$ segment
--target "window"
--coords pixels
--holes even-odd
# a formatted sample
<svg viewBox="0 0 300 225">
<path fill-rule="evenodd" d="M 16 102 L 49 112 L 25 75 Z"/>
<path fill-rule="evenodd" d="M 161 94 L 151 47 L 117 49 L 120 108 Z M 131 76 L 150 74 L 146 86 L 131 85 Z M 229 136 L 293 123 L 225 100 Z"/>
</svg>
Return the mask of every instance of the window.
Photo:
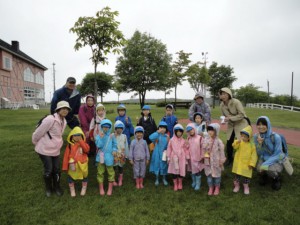
<svg viewBox="0 0 300 225">
<path fill-rule="evenodd" d="M 36 89 L 36 95 L 38 99 L 44 100 L 44 90 L 42 89 Z"/>
<path fill-rule="evenodd" d="M 36 98 L 35 97 L 35 89 L 30 87 L 24 87 L 24 98 L 27 100 Z"/>
<path fill-rule="evenodd" d="M 34 82 L 34 76 L 30 68 L 28 66 L 24 71 L 24 81 Z"/>
<path fill-rule="evenodd" d="M 41 74 L 40 73 L 39 71 L 35 76 L 36 80 L 34 81 L 38 84 L 42 84 L 43 85 L 44 84 L 44 80 Z"/>
<path fill-rule="evenodd" d="M 12 58 L 10 58 L 6 56 L 4 56 L 3 59 L 3 66 L 2 64 L 3 68 L 3 69 L 11 71 L 12 69 Z"/>
</svg>

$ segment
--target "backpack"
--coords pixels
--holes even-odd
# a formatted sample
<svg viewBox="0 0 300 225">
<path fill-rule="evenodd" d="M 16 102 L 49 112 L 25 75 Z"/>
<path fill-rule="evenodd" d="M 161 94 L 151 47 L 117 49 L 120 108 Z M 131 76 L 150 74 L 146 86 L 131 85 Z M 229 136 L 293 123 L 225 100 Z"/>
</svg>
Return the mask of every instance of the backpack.
<svg viewBox="0 0 300 225">
<path fill-rule="evenodd" d="M 286 140 L 284 136 L 284 135 L 273 132 L 270 136 L 273 146 L 275 143 L 275 134 L 279 135 L 281 139 L 282 149 L 283 153 L 285 153 L 288 157 L 288 148 Z"/>
<path fill-rule="evenodd" d="M 48 116 L 50 116 L 48 114 L 46 115 L 40 119 L 37 123 L 35 127 L 35 130 L 41 125 L 44 119 Z M 46 132 L 50 139 L 52 139 L 52 136 L 51 136 L 49 131 Z M 53 114 L 49 114 L 52 115 L 54 118 L 54 115 Z"/>
</svg>

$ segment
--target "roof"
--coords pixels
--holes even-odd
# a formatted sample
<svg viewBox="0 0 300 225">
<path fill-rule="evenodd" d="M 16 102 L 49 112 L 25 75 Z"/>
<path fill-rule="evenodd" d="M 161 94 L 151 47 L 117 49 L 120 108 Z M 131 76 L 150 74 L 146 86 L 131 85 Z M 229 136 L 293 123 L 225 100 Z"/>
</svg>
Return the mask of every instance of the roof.
<svg viewBox="0 0 300 225">
<path fill-rule="evenodd" d="M 36 66 L 44 70 L 47 70 L 47 68 L 23 52 L 12 47 L 13 46 L 9 44 L 0 39 L 0 49 L 2 49 L 28 62 L 35 65 Z"/>
</svg>

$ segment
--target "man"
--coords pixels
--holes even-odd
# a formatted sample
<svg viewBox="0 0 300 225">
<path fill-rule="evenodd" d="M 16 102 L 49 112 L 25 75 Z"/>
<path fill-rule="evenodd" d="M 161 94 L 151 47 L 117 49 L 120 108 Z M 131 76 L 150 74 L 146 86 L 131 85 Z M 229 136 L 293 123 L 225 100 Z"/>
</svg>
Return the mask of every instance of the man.
<svg viewBox="0 0 300 225">
<path fill-rule="evenodd" d="M 74 116 L 78 114 L 81 103 L 81 96 L 79 92 L 76 88 L 76 79 L 73 77 L 68 77 L 65 85 L 61 88 L 55 91 L 51 102 L 51 114 L 54 114 L 58 102 L 63 100 L 68 102 L 70 106 L 72 109 L 66 117 L 67 122 L 68 126 L 72 129 L 76 126 L 79 126 L 79 122 L 78 117 Z"/>
<path fill-rule="evenodd" d="M 204 101 L 204 96 L 202 92 L 197 92 L 194 97 L 195 103 L 192 104 L 189 110 L 189 118 L 192 122 L 193 120 L 194 113 L 199 112 L 200 112 L 204 115 L 204 119 L 208 125 L 209 124 L 211 123 L 211 112 L 209 104 Z"/>
</svg>

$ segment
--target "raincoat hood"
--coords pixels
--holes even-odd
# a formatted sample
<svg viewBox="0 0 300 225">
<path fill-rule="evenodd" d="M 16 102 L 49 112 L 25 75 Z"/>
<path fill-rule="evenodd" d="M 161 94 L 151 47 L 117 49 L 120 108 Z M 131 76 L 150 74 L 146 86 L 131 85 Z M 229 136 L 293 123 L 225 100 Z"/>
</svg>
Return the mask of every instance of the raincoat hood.
<svg viewBox="0 0 300 225">
<path fill-rule="evenodd" d="M 102 131 L 103 133 L 107 133 L 110 134 L 111 132 L 112 127 L 112 123 L 109 119 L 106 119 L 102 120 L 99 126 L 101 127 L 99 127 L 100 131 Z M 110 127 L 107 132 L 104 132 L 102 128 L 102 124 L 103 126 L 105 124 L 109 124 L 110 126 Z"/>
<path fill-rule="evenodd" d="M 182 125 L 180 124 L 176 124 L 174 127 L 173 131 L 175 135 L 175 131 L 178 130 L 182 130 L 184 133 L 184 129 Z"/>
<path fill-rule="evenodd" d="M 72 140 L 72 136 L 75 134 L 81 134 L 82 137 L 84 141 L 86 141 L 85 136 L 81 128 L 77 126 L 73 128 L 69 134 L 67 138 L 68 143 L 72 144 L 73 146 L 74 142 Z"/>
<path fill-rule="evenodd" d="M 220 92 L 224 92 L 228 94 L 229 94 L 230 98 L 233 98 L 232 93 L 230 89 L 226 87 L 225 87 L 221 89 L 220 88 Z"/>
<path fill-rule="evenodd" d="M 124 132 L 125 127 L 124 123 L 122 121 L 118 120 L 117 120 L 114 125 L 114 129 L 118 128 L 122 128 Z"/>
<path fill-rule="evenodd" d="M 143 132 L 144 135 L 144 128 L 141 126 L 136 126 L 134 130 L 134 135 L 136 138 L 136 132 Z"/>
<path fill-rule="evenodd" d="M 258 118 L 257 121 L 262 118 L 266 120 L 267 122 L 267 132 L 262 134 L 259 135 L 263 137 L 263 138 L 266 137 L 270 137 L 270 136 L 272 133 L 272 128 L 269 118 L 266 116 L 262 116 Z M 257 125 L 257 122 L 256 123 Z"/>
<path fill-rule="evenodd" d="M 95 103 L 94 98 L 94 96 L 90 94 L 88 95 L 87 95 L 85 100 L 86 100 L 87 103 L 88 98 L 92 98 Z"/>
<path fill-rule="evenodd" d="M 208 129 L 210 127 L 212 127 L 215 132 L 216 132 L 216 135 L 218 138 L 220 130 L 220 125 L 217 123 L 212 123 L 208 125 Z"/>
<path fill-rule="evenodd" d="M 126 106 L 124 104 L 120 104 L 117 108 L 117 110 L 121 110 L 122 109 L 126 111 Z"/>
<path fill-rule="evenodd" d="M 250 125 L 248 126 L 243 129 L 242 129 L 240 133 L 243 133 L 245 134 L 249 137 L 250 141 L 253 135 L 252 127 Z"/>
<path fill-rule="evenodd" d="M 194 101 L 195 100 L 200 97 L 203 99 L 204 99 L 204 94 L 203 93 L 199 91 L 199 92 L 196 93 L 194 97 Z"/>
<path fill-rule="evenodd" d="M 196 135 L 196 128 L 194 124 L 195 123 L 189 123 L 186 128 L 191 127 L 193 129 L 194 129 Z M 190 136 L 190 134 L 191 133 L 187 132 L 187 136 Z"/>
</svg>

